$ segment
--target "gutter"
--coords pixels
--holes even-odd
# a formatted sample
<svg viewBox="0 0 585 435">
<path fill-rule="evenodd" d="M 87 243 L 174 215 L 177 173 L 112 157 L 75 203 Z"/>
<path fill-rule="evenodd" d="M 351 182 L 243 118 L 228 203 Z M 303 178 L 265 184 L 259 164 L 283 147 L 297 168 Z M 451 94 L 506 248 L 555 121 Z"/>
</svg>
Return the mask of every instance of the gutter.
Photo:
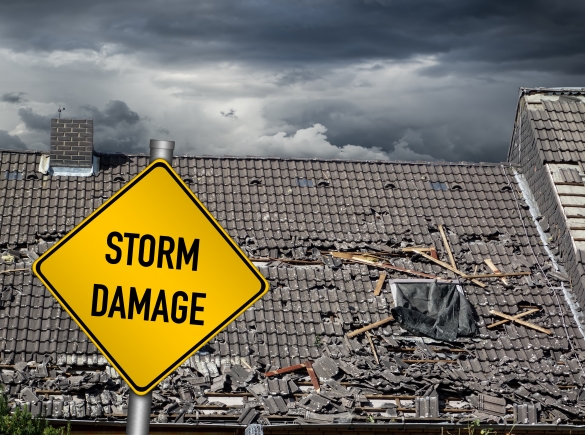
<svg viewBox="0 0 585 435">
<path fill-rule="evenodd" d="M 422 429 L 435 430 L 468 429 L 467 424 L 463 423 L 458 424 L 452 423 L 426 422 L 409 423 L 405 421 L 398 423 L 361 423 L 355 424 L 351 423 L 331 424 L 272 424 L 261 427 L 268 433 L 273 432 L 279 432 L 284 429 L 291 431 L 308 432 L 316 430 L 346 430 L 350 431 L 371 430 L 377 429 L 381 431 Z M 234 433 L 242 433 L 247 426 L 227 423 L 220 424 L 214 423 L 150 423 L 150 432 L 172 431 L 193 433 L 197 427 L 209 432 L 217 431 L 234 430 Z M 496 429 L 510 431 L 513 427 L 524 432 L 547 433 L 553 432 L 585 430 L 585 425 L 523 424 L 482 424 L 473 428 L 479 432 L 483 429 Z M 125 430 L 126 422 L 114 422 L 78 420 L 70 421 L 72 430 L 89 430 L 94 427 L 107 431 Z M 67 426 L 67 420 L 46 419 L 50 424 L 56 426 Z"/>
</svg>

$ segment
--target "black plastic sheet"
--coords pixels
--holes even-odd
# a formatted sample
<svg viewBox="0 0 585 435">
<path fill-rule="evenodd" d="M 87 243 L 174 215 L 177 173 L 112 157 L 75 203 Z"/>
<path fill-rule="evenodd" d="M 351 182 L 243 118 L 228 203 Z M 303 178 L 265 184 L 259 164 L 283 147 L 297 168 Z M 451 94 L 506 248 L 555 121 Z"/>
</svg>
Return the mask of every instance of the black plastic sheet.
<svg viewBox="0 0 585 435">
<path fill-rule="evenodd" d="M 391 310 L 394 317 L 401 327 L 416 335 L 424 335 L 438 340 L 453 341 L 458 337 L 468 337 L 477 335 L 478 331 L 473 309 L 465 297 L 457 288 L 457 284 L 451 283 L 442 283 L 434 281 L 415 281 L 411 282 L 396 282 L 395 303 L 396 307 Z"/>
</svg>

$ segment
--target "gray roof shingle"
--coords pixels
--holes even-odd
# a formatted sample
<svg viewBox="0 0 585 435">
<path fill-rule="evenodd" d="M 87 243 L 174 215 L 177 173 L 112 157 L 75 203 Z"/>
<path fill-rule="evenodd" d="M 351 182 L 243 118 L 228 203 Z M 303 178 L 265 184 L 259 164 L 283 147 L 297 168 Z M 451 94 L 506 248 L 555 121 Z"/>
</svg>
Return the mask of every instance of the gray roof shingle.
<svg viewBox="0 0 585 435">
<path fill-rule="evenodd" d="M 521 385 L 531 394 L 542 394 L 542 404 L 555 395 L 543 386 L 584 386 L 580 362 L 585 358 L 585 342 L 553 275 L 543 276 L 539 263 L 545 272 L 553 269 L 509 165 L 482 164 L 404 163 L 259 158 L 201 157 L 180 156 L 173 160 L 178 173 L 241 247 L 255 261 L 272 286 L 268 294 L 223 331 L 176 375 L 173 385 L 162 383 L 153 404 L 161 416 L 169 401 L 159 394 L 163 389 L 169 397 L 190 394 L 194 401 L 205 401 L 205 390 L 191 384 L 188 376 L 210 376 L 204 367 L 215 367 L 212 381 L 219 391 L 238 390 L 235 373 L 230 379 L 230 367 L 241 362 L 262 372 L 314 360 L 326 354 L 343 367 L 336 379 L 355 386 L 352 394 L 408 394 L 422 398 L 425 390 L 440 381 L 439 395 L 491 394 L 511 403 Z M 437 226 L 445 225 L 459 269 L 465 273 L 489 273 L 483 260 L 490 257 L 500 270 L 508 272 L 531 270 L 531 277 L 511 277 L 509 287 L 496 279 L 486 281 L 487 288 L 464 284 L 464 291 L 479 316 L 480 336 L 449 345 L 433 344 L 437 358 L 455 363 L 407 363 L 405 370 L 394 360 L 428 359 L 399 325 L 392 322 L 369 332 L 383 365 L 376 365 L 366 335 L 348 339 L 344 334 L 387 317 L 393 302 L 387 285 L 379 296 L 372 295 L 382 269 L 362 264 L 341 263 L 322 256 L 325 251 L 399 252 L 403 246 L 436 246 L 439 258 L 448 261 Z M 23 175 L 21 180 L 0 178 L 0 250 L 21 253 L 22 258 L 6 256 L 1 269 L 30 268 L 29 261 L 69 231 L 147 165 L 147 155 L 100 154 L 100 173 L 95 177 L 54 177 L 37 172 L 41 153 L 5 151 L 0 156 L 0 174 L 16 170 Z M 5 371 L 13 398 L 27 385 L 61 392 L 62 402 L 80 391 L 127 393 L 113 371 L 104 371 L 104 382 L 89 379 L 92 368 L 103 368 L 106 362 L 93 345 L 29 271 L 0 274 L 3 308 L 0 313 L 0 360 L 5 364 L 34 363 L 48 362 L 53 375 L 42 381 L 19 382 Z M 515 315 L 529 305 L 542 309 L 528 320 L 553 331 L 550 337 L 519 324 L 488 330 L 486 326 L 494 321 L 490 309 Z M 417 255 L 390 257 L 393 265 L 451 279 L 455 274 Z M 118 416 L 118 405 L 106 404 L 91 408 L 89 396 L 84 401 L 95 415 Z M 72 387 L 62 370 L 82 375 L 81 387 Z M 306 373 L 282 376 L 285 381 L 307 382 Z M 390 279 L 411 278 L 408 274 L 387 269 Z M 430 182 L 446 183 L 447 190 L 434 190 Z M 574 128 L 560 105 L 568 131 Z M 313 187 L 298 182 L 299 178 L 313 181 Z M 256 373 L 254 383 L 263 384 L 263 376 Z M 585 406 L 567 419 L 585 413 Z M 283 411 L 269 402 L 266 409 Z M 291 421 L 300 415 L 291 410 Z M 554 417 L 543 411 L 543 419 Z"/>
</svg>

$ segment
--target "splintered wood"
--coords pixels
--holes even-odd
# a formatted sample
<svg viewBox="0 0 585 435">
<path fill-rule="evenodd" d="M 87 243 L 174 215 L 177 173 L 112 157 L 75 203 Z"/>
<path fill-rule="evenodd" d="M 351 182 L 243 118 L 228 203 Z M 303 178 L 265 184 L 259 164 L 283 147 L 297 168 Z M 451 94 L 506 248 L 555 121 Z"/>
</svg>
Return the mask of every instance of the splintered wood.
<svg viewBox="0 0 585 435">
<path fill-rule="evenodd" d="M 453 272 L 463 277 L 467 275 L 455 268 L 450 265 L 439 260 L 435 259 L 431 256 L 424 253 L 420 251 L 415 250 L 413 251 L 420 255 Z M 480 282 L 475 279 L 470 280 L 475 284 L 485 289 L 486 285 L 486 284 Z"/>
<path fill-rule="evenodd" d="M 529 322 L 523 321 L 518 318 L 522 316 L 515 315 L 517 316 L 513 316 L 494 310 L 490 310 L 491 314 L 501 317 L 510 321 L 513 321 L 520 324 L 544 333 L 549 335 L 552 334 L 552 331 Z"/>
<path fill-rule="evenodd" d="M 488 278 L 501 277 L 520 276 L 529 275 L 532 273 L 530 272 L 513 272 L 511 273 L 500 273 L 486 274 L 482 274 L 466 275 L 462 277 L 468 279 L 477 278 Z"/>
<path fill-rule="evenodd" d="M 483 260 L 486 264 L 494 274 L 500 274 L 502 273 L 494 264 L 491 259 L 487 258 Z M 506 285 L 508 285 L 508 284 L 507 280 L 503 277 L 500 277 L 501 281 Z"/>
<path fill-rule="evenodd" d="M 394 320 L 395 319 L 391 316 L 386 318 L 366 326 L 357 330 L 351 332 L 347 334 L 347 337 L 350 338 L 380 326 Z"/>
<path fill-rule="evenodd" d="M 370 333 L 366 331 L 365 333 L 370 345 L 375 359 L 377 364 L 379 365 L 380 364 L 376 350 L 370 334 Z"/>
<path fill-rule="evenodd" d="M 306 369 L 309 375 L 312 384 L 316 391 L 319 391 L 320 387 L 318 378 L 313 369 L 311 360 L 304 363 L 286 367 L 272 371 L 266 372 L 265 375 L 267 377 L 288 373 L 301 369 Z"/>
<path fill-rule="evenodd" d="M 374 291 L 374 296 L 379 296 L 381 292 L 384 282 L 387 276 L 387 274 L 386 272 L 382 272 L 378 280 L 376 287 Z"/>
<path fill-rule="evenodd" d="M 513 316 L 512 317 L 516 320 L 520 318 L 537 312 L 540 311 L 540 308 L 534 308 L 527 311 L 520 313 L 517 314 Z M 506 319 L 505 319 L 493 323 L 487 326 L 487 328 L 493 328 L 501 325 L 511 321 L 512 320 Z"/>
<path fill-rule="evenodd" d="M 414 275 L 430 279 L 445 280 L 444 278 L 409 269 L 398 267 L 372 256 L 365 254 L 359 254 L 343 252 L 331 252 L 330 254 L 334 257 L 341 258 L 350 261 L 377 267 L 384 269 L 392 270 Z"/>
<path fill-rule="evenodd" d="M 442 225 L 438 226 L 443 242 L 443 243 L 448 254 L 450 262 L 453 268 L 457 269 L 457 267 L 451 250 L 445 233 Z"/>
</svg>

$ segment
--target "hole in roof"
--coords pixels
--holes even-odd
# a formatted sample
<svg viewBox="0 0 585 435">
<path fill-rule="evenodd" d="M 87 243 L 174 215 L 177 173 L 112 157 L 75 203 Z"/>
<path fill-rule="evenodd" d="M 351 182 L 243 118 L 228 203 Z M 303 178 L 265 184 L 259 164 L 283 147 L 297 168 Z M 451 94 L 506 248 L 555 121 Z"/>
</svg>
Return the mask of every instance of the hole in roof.
<svg viewBox="0 0 585 435">
<path fill-rule="evenodd" d="M 395 189 L 397 186 L 393 183 L 386 183 L 384 187 L 386 189 Z"/>
<path fill-rule="evenodd" d="M 301 178 L 297 177 L 296 179 L 295 177 L 295 185 L 299 186 L 300 187 L 314 187 L 314 183 L 313 180 L 310 180 L 306 178 Z"/>
<path fill-rule="evenodd" d="M 26 180 L 39 180 L 39 176 L 38 178 L 37 174 L 33 173 L 31 174 L 30 174 L 26 176 Z"/>
<path fill-rule="evenodd" d="M 446 183 L 438 182 L 431 182 L 431 188 L 434 190 L 448 190 L 447 184 Z"/>
<path fill-rule="evenodd" d="M 331 185 L 329 184 L 331 184 L 329 180 L 320 180 L 317 185 L 317 186 L 322 187 L 326 187 Z"/>
<path fill-rule="evenodd" d="M 500 190 L 503 191 L 511 191 L 512 189 L 509 185 L 505 185 L 503 186 L 502 186 Z"/>
<path fill-rule="evenodd" d="M 258 179 L 251 179 L 249 183 L 251 185 L 258 185 L 262 184 L 262 180 Z"/>
<path fill-rule="evenodd" d="M 454 184 L 451 186 L 451 190 L 462 190 L 462 186 L 458 184 Z"/>
<path fill-rule="evenodd" d="M 5 179 L 8 180 L 21 180 L 24 178 L 24 174 L 22 172 L 18 171 L 5 171 Z"/>
<path fill-rule="evenodd" d="M 124 182 L 126 181 L 124 177 L 121 176 L 117 176 L 113 178 L 113 181 L 120 182 Z"/>
</svg>

